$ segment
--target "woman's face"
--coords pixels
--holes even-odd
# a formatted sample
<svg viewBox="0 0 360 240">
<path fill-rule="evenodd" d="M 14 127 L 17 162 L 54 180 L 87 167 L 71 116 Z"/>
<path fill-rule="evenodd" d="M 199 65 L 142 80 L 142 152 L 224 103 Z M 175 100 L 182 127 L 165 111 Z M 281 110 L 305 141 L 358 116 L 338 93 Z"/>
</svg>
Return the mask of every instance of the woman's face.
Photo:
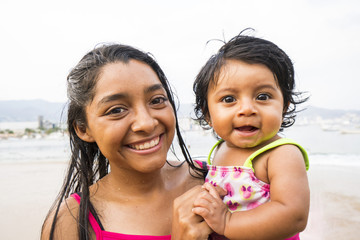
<svg viewBox="0 0 360 240">
<path fill-rule="evenodd" d="M 86 107 L 87 123 L 86 132 L 78 134 L 84 140 L 90 142 L 96 142 L 104 156 L 109 160 L 113 172 L 116 169 L 130 171 L 134 170 L 140 172 L 150 172 L 159 169 L 165 164 L 168 151 L 172 143 L 175 130 L 175 120 L 174 111 L 169 101 L 165 90 L 156 74 L 147 64 L 135 60 L 131 60 L 127 63 L 120 62 L 108 64 L 103 67 L 96 86 L 94 100 Z"/>
</svg>

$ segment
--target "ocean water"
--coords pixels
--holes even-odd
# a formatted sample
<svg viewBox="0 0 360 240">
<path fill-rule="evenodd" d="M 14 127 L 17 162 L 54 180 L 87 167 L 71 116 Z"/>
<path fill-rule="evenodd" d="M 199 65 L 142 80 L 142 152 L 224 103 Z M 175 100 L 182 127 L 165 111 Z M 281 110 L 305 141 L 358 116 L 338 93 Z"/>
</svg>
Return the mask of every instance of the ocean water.
<svg viewBox="0 0 360 240">
<path fill-rule="evenodd" d="M 10 163 L 33 162 L 52 162 L 67 161 L 69 158 L 69 142 L 67 137 L 62 137 L 58 138 L 49 138 L 29 139 L 25 139 L 11 138 L 4 140 L 5 139 L 0 140 L 0 163 Z"/>
<path fill-rule="evenodd" d="M 340 132 L 324 131 L 317 125 L 308 125 L 306 126 L 293 126 L 285 131 L 282 136 L 291 138 L 297 141 L 308 151 L 310 159 L 310 164 L 360 166 L 360 134 L 341 134 Z M 29 162 L 66 162 L 69 158 L 70 153 L 69 146 L 68 137 L 63 135 L 58 135 L 47 138 L 31 139 L 24 139 L 12 138 L 0 140 L 0 163 Z M 213 145 L 216 141 L 211 132 L 199 131 L 184 131 L 183 134 L 184 139 L 192 156 L 197 157 L 205 157 Z M 182 155 L 178 148 L 175 140 L 175 151 L 177 156 L 182 160 Z M 171 152 L 168 157 L 172 159 L 176 158 Z"/>
<path fill-rule="evenodd" d="M 360 134 L 343 134 L 338 131 L 323 131 L 320 126 L 316 125 L 297 126 L 295 125 L 285 130 L 281 135 L 283 137 L 287 137 L 295 140 L 301 144 L 305 148 L 309 155 L 310 160 L 310 164 L 356 166 L 360 166 Z M 203 132 L 192 131 L 194 132 L 185 132 L 185 140 L 189 148 L 189 150 L 192 156 L 206 157 L 216 140 L 210 132 L 206 134 Z"/>
</svg>

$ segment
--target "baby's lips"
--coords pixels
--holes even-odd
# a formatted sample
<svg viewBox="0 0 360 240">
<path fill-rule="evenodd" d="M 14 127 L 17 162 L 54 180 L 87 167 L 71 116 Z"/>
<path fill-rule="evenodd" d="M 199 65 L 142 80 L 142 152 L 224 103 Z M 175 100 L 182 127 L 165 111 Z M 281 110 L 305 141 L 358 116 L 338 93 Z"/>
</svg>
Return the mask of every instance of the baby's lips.
<svg viewBox="0 0 360 240">
<path fill-rule="evenodd" d="M 251 126 L 244 126 L 242 127 L 238 127 L 237 129 L 241 131 L 254 131 L 258 128 Z"/>
</svg>

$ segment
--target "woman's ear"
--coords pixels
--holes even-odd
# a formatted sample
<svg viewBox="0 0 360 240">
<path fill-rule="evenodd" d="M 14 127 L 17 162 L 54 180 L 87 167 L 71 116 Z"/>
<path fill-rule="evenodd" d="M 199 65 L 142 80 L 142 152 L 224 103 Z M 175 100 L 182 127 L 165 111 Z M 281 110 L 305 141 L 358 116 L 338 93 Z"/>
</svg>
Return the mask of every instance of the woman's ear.
<svg viewBox="0 0 360 240">
<path fill-rule="evenodd" d="M 74 122 L 73 125 L 76 133 L 78 137 L 82 140 L 86 142 L 95 142 L 94 138 L 93 138 L 89 129 L 85 126 L 83 124 L 79 124 Z"/>
</svg>

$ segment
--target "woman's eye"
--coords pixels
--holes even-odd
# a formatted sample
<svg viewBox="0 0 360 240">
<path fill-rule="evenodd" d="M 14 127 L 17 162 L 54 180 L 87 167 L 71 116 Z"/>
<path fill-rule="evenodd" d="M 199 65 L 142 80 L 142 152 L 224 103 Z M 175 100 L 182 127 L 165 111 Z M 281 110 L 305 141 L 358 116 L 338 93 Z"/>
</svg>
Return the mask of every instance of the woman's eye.
<svg viewBox="0 0 360 240">
<path fill-rule="evenodd" d="M 257 96 L 257 100 L 264 101 L 271 99 L 269 98 L 271 97 L 267 94 L 260 94 Z"/>
<path fill-rule="evenodd" d="M 226 97 L 222 98 L 222 102 L 229 103 L 235 102 L 236 101 L 234 97 L 230 96 L 224 96 Z"/>
<path fill-rule="evenodd" d="M 163 97 L 157 97 L 151 100 L 151 104 L 156 105 L 164 103 L 166 100 L 167 102 L 167 98 Z"/>
<path fill-rule="evenodd" d="M 120 107 L 116 107 L 111 109 L 105 114 L 108 115 L 114 115 L 123 113 L 125 110 L 124 108 Z"/>
</svg>

